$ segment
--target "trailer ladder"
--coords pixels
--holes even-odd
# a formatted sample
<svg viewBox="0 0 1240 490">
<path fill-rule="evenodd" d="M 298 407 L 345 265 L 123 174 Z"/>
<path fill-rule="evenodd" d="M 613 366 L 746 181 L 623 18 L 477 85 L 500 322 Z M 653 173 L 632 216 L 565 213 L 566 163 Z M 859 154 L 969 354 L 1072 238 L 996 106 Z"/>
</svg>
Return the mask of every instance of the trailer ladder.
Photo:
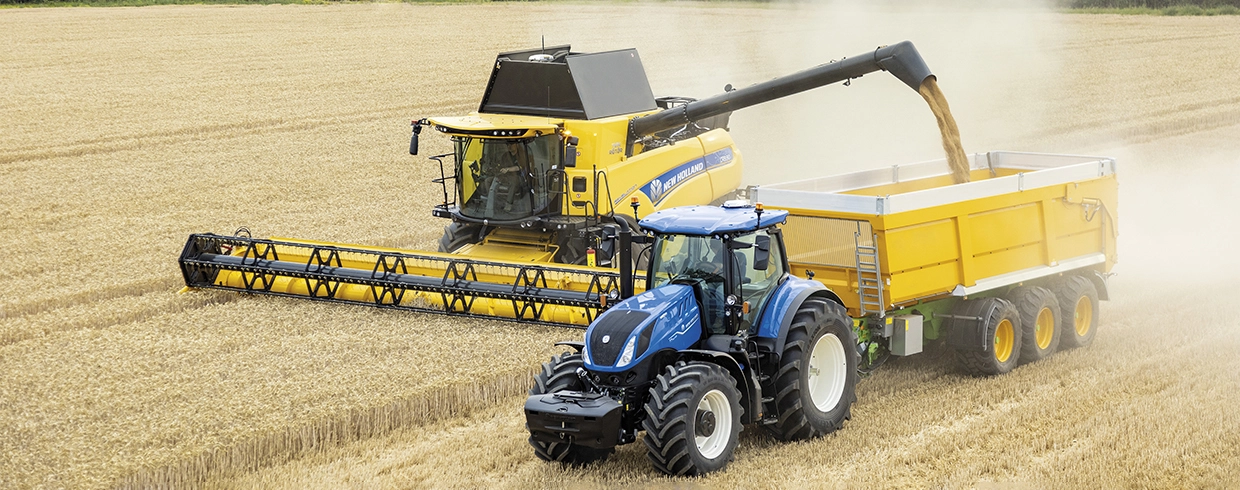
<svg viewBox="0 0 1240 490">
<path fill-rule="evenodd" d="M 885 309 L 883 303 L 883 284 L 879 262 L 877 245 L 878 241 L 876 235 L 872 235 L 871 245 L 862 245 L 860 230 L 855 235 L 855 252 L 858 281 L 859 308 L 862 317 L 875 312 L 882 319 L 885 315 Z"/>
</svg>

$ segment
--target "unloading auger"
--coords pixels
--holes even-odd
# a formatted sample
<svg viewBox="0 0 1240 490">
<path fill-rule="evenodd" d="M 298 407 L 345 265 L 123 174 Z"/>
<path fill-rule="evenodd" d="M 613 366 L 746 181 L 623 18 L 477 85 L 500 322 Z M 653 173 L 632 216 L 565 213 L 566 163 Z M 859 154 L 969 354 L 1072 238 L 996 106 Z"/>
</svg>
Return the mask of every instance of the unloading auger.
<svg viewBox="0 0 1240 490">
<path fill-rule="evenodd" d="M 931 73 L 912 44 L 906 41 L 772 80 L 700 100 L 683 97 L 654 97 L 635 49 L 576 54 L 567 46 L 503 53 L 497 56 L 479 111 L 463 117 L 435 117 L 415 119 L 409 153 L 417 155 L 422 128 L 451 137 L 455 152 L 431 157 L 441 165 L 444 203 L 434 206 L 433 216 L 450 219 L 438 253 L 304 240 L 197 234 L 190 236 L 179 260 L 187 288 L 209 288 L 376 306 L 584 327 L 612 304 L 644 289 L 644 254 L 634 252 L 630 239 L 640 246 L 646 235 L 637 228 L 638 218 L 666 208 L 725 202 L 740 185 L 741 156 L 727 131 L 731 111 L 879 71 L 888 71 L 915 90 Z"/>
</svg>

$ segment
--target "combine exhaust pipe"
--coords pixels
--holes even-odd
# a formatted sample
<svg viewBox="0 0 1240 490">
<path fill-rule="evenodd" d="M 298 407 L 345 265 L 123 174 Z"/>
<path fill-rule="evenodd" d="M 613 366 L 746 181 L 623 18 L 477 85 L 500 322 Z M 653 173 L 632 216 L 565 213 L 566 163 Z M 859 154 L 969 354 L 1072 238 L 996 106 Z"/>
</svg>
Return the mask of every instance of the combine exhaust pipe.
<svg viewBox="0 0 1240 490">
<path fill-rule="evenodd" d="M 904 41 L 897 44 L 881 47 L 872 52 L 828 63 L 741 89 L 730 91 L 646 116 L 635 118 L 630 121 L 628 139 L 630 154 L 633 143 L 639 138 L 715 116 L 838 82 L 860 77 L 865 74 L 881 70 L 890 72 L 916 92 L 924 80 L 933 75 L 911 41 Z"/>
</svg>

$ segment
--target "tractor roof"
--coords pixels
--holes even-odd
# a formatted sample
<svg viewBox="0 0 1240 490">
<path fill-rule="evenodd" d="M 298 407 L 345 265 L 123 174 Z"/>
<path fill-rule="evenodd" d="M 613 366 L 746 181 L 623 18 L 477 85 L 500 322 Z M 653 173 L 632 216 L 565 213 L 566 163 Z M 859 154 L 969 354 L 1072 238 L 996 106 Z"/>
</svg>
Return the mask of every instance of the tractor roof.
<svg viewBox="0 0 1240 490">
<path fill-rule="evenodd" d="M 711 235 L 753 230 L 762 227 L 766 227 L 785 222 L 788 215 L 788 211 L 778 210 L 765 210 L 761 216 L 761 225 L 758 224 L 758 216 L 753 205 L 726 205 L 722 206 L 700 206 L 680 207 L 658 211 L 641 220 L 642 228 L 661 233 L 675 233 L 695 235 Z"/>
</svg>

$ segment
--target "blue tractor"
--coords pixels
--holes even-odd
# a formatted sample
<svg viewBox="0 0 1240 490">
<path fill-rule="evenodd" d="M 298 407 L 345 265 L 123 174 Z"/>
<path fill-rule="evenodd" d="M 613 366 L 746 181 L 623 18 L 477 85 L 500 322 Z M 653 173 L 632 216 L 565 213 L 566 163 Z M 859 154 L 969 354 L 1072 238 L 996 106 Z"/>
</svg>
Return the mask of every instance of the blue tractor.
<svg viewBox="0 0 1240 490">
<path fill-rule="evenodd" d="M 716 206 L 683 207 L 656 212 L 639 222 L 650 244 L 646 292 L 623 298 L 592 322 L 582 342 L 560 342 L 573 348 L 542 365 L 524 408 L 532 446 L 540 459 L 578 465 L 605 460 L 616 446 L 635 442 L 643 430 L 648 457 L 656 468 L 670 475 L 699 475 L 722 469 L 731 460 L 743 425 L 763 426 L 781 441 L 802 440 L 834 432 L 850 417 L 858 375 L 857 335 L 838 297 L 819 282 L 791 276 L 779 226 L 787 220 L 787 211 L 766 211 L 739 200 Z M 623 230 L 620 251 L 628 251 L 629 231 Z M 621 257 L 622 276 L 626 276 L 628 257 Z"/>
</svg>

